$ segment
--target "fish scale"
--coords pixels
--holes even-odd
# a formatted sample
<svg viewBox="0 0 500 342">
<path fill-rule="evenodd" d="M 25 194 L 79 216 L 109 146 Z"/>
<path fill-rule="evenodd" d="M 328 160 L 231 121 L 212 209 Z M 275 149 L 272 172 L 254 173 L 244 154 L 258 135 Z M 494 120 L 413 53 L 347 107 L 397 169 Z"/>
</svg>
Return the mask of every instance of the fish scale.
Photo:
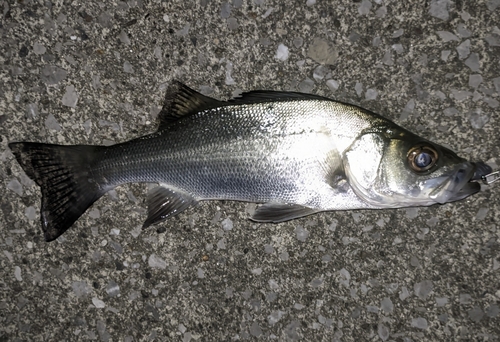
<svg viewBox="0 0 500 342">
<path fill-rule="evenodd" d="M 328 121 L 333 122 L 335 117 L 324 110 L 320 121 L 317 117 L 307 125 L 299 125 L 300 113 L 307 113 L 309 104 L 303 100 L 295 103 L 276 103 L 273 110 L 283 114 L 264 125 L 260 124 L 267 115 L 268 106 L 245 105 L 242 109 L 234 106 L 223 107 L 201 113 L 188 124 L 184 123 L 153 135 L 146 139 L 135 140 L 110 147 L 104 156 L 97 160 L 93 168 L 95 177 L 104 177 L 110 186 L 133 182 L 160 182 L 184 189 L 198 199 L 221 199 L 252 200 L 262 202 L 281 199 L 293 202 L 298 202 L 299 193 L 295 199 L 292 191 L 304 191 L 296 184 L 302 184 L 303 188 L 307 188 L 307 184 L 319 183 L 321 174 L 326 170 L 320 169 L 319 156 L 310 153 L 311 146 L 323 140 L 331 140 L 331 148 L 335 148 L 331 134 L 323 132 Z M 215 124 L 220 127 L 218 135 L 213 135 L 213 129 L 203 130 L 199 127 L 208 127 Z M 328 101 L 316 101 L 319 107 L 327 107 Z M 306 169 L 315 176 L 311 181 L 307 176 Z M 291 116 L 292 120 L 286 120 L 287 116 Z M 303 172 L 295 172 L 298 167 Z M 323 150 L 319 154 L 324 155 Z"/>
<path fill-rule="evenodd" d="M 243 94 L 241 98 L 223 102 L 205 96 L 175 81 L 167 92 L 163 108 L 159 115 L 160 123 L 158 131 L 149 135 L 111 146 L 65 146 L 23 142 L 8 145 L 29 177 L 35 180 L 42 190 L 41 219 L 46 241 L 53 240 L 63 233 L 103 194 L 121 184 L 138 182 L 161 183 L 148 194 L 148 216 L 143 227 L 160 222 L 187 209 L 200 201 L 222 199 L 263 203 L 250 218 L 257 222 L 280 222 L 328 210 L 395 208 L 449 202 L 467 197 L 479 190 L 478 182 L 470 182 L 476 169 L 484 176 L 492 170 L 483 163 L 470 163 L 443 147 L 417 136 L 382 117 L 356 106 L 335 101 L 314 95 L 285 92 L 257 91 Z M 58 186 L 53 185 L 53 178 L 58 180 Z"/>
</svg>

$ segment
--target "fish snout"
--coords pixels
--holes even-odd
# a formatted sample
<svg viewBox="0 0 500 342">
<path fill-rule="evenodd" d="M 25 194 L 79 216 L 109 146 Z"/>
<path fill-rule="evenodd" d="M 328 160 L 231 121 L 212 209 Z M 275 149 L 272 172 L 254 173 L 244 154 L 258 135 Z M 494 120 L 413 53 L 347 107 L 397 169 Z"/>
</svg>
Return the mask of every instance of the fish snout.
<svg viewBox="0 0 500 342">
<path fill-rule="evenodd" d="M 478 162 L 474 163 L 471 163 L 475 166 L 473 177 L 469 180 L 481 180 L 483 176 L 485 176 L 493 172 L 492 168 L 490 166 L 483 162 Z"/>
</svg>

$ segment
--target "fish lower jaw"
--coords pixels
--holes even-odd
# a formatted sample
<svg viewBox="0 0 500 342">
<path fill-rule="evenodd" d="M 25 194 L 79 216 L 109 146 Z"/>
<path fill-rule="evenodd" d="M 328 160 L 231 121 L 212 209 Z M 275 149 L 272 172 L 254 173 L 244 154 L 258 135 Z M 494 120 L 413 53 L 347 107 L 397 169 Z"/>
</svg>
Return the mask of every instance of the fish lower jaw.
<svg viewBox="0 0 500 342">
<path fill-rule="evenodd" d="M 391 193 L 386 193 L 380 194 L 372 191 L 368 196 L 367 192 L 357 193 L 358 197 L 359 197 L 366 203 L 369 208 L 378 209 L 386 209 L 403 208 L 412 207 L 431 206 L 437 204 L 442 204 L 448 201 L 440 202 L 430 196 L 430 194 L 412 197 L 404 194 L 400 194 L 395 192 Z M 446 196 L 449 198 L 451 194 Z"/>
<path fill-rule="evenodd" d="M 390 209 L 403 208 L 416 207 L 429 206 L 434 205 L 439 203 L 437 202 L 429 199 L 416 201 L 413 199 L 400 199 L 402 200 L 392 201 L 388 202 L 388 201 L 383 202 L 371 203 L 372 207 L 378 209 Z"/>
<path fill-rule="evenodd" d="M 458 201 L 470 196 L 480 191 L 481 187 L 479 183 L 474 181 L 469 181 L 462 187 L 457 191 L 450 191 L 447 193 L 437 195 L 432 198 L 437 202 L 441 204 Z"/>
</svg>

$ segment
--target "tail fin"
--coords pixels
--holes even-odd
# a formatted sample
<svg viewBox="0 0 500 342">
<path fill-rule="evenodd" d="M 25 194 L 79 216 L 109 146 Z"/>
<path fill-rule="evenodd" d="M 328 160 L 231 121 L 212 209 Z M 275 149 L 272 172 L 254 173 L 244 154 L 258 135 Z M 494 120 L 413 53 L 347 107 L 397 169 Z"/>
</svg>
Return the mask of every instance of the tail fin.
<svg viewBox="0 0 500 342">
<path fill-rule="evenodd" d="M 41 222 L 46 242 L 54 240 L 66 231 L 89 207 L 93 203 L 109 190 L 101 187 L 93 177 L 91 167 L 97 151 L 106 147 L 78 145 L 66 146 L 25 142 L 9 143 L 9 147 L 28 176 L 34 180 L 42 189 Z"/>
</svg>

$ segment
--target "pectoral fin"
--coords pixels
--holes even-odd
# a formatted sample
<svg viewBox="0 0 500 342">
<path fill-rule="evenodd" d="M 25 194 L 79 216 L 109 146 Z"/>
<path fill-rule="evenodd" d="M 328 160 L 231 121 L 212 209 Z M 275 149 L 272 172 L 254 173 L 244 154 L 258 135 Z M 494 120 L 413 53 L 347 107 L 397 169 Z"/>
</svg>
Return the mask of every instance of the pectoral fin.
<svg viewBox="0 0 500 342">
<path fill-rule="evenodd" d="M 179 190 L 175 190 L 162 186 L 154 188 L 149 192 L 147 200 L 148 204 L 148 216 L 143 225 L 143 229 L 176 215 L 183 211 L 189 207 L 194 205 L 198 202 L 189 194 Z"/>
<path fill-rule="evenodd" d="M 257 208 L 254 214 L 250 218 L 251 220 L 259 222 L 273 222 L 275 223 L 282 222 L 309 215 L 318 212 L 318 210 L 296 204 L 292 204 L 277 202 L 268 202 Z"/>
</svg>

